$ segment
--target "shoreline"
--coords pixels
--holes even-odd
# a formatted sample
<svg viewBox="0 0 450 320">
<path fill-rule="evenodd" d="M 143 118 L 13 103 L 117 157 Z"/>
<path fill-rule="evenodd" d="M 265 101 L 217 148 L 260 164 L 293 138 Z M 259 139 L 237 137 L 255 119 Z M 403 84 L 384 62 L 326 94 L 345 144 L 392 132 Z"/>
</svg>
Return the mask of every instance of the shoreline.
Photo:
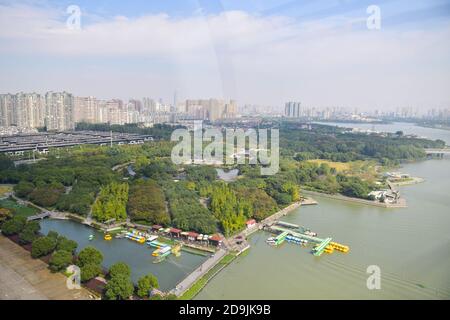
<svg viewBox="0 0 450 320">
<path fill-rule="evenodd" d="M 356 203 L 373 206 L 387 208 L 407 208 L 406 200 L 402 198 L 400 203 L 392 204 L 383 203 L 374 201 L 356 198 L 353 198 L 337 194 L 330 194 L 313 191 L 306 190 L 302 190 L 304 194 L 307 194 L 314 195 L 331 199 L 344 201 Z"/>
<path fill-rule="evenodd" d="M 392 182 L 394 181 L 388 181 L 394 186 L 404 186 L 413 185 L 425 182 L 425 179 L 418 177 L 413 177 L 409 180 L 403 181 Z"/>
</svg>

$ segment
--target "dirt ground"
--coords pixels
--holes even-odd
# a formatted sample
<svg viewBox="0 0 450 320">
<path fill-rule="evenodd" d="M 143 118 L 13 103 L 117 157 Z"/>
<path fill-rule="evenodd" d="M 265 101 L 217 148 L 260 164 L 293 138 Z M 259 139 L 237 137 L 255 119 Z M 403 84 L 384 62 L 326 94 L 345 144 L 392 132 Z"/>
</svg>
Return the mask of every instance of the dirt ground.
<svg viewBox="0 0 450 320">
<path fill-rule="evenodd" d="M 84 288 L 77 290 L 69 290 L 66 286 L 66 277 L 59 273 L 51 273 L 44 262 L 38 259 L 32 259 L 28 251 L 27 251 L 0 234 L 0 300 L 82 300 L 93 299 L 93 296 Z"/>
</svg>

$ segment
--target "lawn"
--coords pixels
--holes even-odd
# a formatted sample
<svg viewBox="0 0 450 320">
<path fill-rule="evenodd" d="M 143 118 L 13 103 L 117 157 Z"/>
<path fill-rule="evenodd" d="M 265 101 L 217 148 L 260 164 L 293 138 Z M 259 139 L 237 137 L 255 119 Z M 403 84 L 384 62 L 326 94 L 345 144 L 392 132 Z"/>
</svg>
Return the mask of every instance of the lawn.
<svg viewBox="0 0 450 320">
<path fill-rule="evenodd" d="M 39 210 L 35 208 L 21 205 L 19 205 L 16 201 L 8 199 L 2 199 L 4 200 L 0 200 L 0 207 L 13 210 L 15 216 L 21 216 L 26 217 L 34 215 L 40 212 L 39 211 Z"/>
<path fill-rule="evenodd" d="M 339 173 L 345 173 L 345 174 L 357 176 L 366 181 L 373 182 L 377 180 L 378 174 L 379 165 L 375 161 L 371 160 L 360 161 L 344 162 L 336 162 L 328 160 L 320 159 L 315 159 L 313 160 L 308 160 L 308 162 L 315 163 L 320 166 L 323 163 L 327 164 L 330 168 L 334 168 Z"/>
<path fill-rule="evenodd" d="M 318 165 L 320 165 L 324 163 L 328 165 L 331 169 L 332 168 L 336 169 L 336 171 L 341 172 L 349 171 L 351 167 L 350 164 L 350 163 L 339 162 L 335 162 L 328 160 L 319 159 L 315 159 L 313 160 L 308 160 L 308 162 L 314 163 Z"/>
</svg>

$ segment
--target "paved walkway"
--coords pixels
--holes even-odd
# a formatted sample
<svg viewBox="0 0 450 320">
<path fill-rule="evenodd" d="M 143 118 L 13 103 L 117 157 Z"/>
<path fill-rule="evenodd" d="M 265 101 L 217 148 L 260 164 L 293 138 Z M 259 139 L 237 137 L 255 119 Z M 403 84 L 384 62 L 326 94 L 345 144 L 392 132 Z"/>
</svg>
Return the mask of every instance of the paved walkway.
<svg viewBox="0 0 450 320">
<path fill-rule="evenodd" d="M 38 259 L 32 259 L 29 252 L 0 234 L 0 300 L 84 300 L 91 299 L 91 295 L 86 289 L 74 290 L 69 290 L 66 286 L 66 277 L 59 273 L 51 273 L 44 262 Z"/>
<path fill-rule="evenodd" d="M 205 261 L 203 264 L 191 273 L 183 280 L 176 286 L 177 287 L 170 292 L 178 296 L 180 296 L 188 289 L 199 279 L 205 274 L 221 260 L 224 255 L 225 257 L 226 251 L 223 249 L 219 249 L 214 255 L 214 256 Z"/>
</svg>

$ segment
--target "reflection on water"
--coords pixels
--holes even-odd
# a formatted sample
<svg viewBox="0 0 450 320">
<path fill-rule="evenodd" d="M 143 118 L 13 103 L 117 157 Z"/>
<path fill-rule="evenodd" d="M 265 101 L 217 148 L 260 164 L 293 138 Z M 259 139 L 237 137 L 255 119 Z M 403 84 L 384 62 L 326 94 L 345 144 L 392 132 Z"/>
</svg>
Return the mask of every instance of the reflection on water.
<svg viewBox="0 0 450 320">
<path fill-rule="evenodd" d="M 45 235 L 50 230 L 56 231 L 60 234 L 77 241 L 79 245 L 78 250 L 90 245 L 95 247 L 103 253 L 104 258 L 103 265 L 107 268 L 117 262 L 122 261 L 128 264 L 132 270 L 132 280 L 135 282 L 143 275 L 150 273 L 154 274 L 158 278 L 161 290 L 170 290 L 186 276 L 206 260 L 206 257 L 191 254 L 186 252 L 182 252 L 180 257 L 175 257 L 171 255 L 163 262 L 157 264 L 153 263 L 155 258 L 151 256 L 153 250 L 145 244 L 139 244 L 126 239 L 113 239 L 107 242 L 103 238 L 103 234 L 91 228 L 72 221 L 62 220 L 43 220 L 41 223 L 41 230 Z M 95 239 L 89 242 L 89 235 L 95 234 Z"/>
</svg>

